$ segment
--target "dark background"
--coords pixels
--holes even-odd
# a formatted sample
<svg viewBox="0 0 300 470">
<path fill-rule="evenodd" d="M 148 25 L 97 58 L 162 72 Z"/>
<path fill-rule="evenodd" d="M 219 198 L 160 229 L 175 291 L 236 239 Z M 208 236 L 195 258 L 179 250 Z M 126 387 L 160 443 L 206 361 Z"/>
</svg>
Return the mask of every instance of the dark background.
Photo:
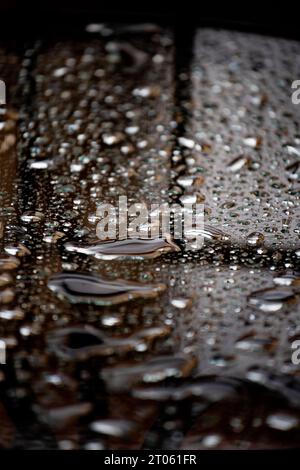
<svg viewBox="0 0 300 470">
<path fill-rule="evenodd" d="M 56 34 L 68 33 L 83 24 L 90 22 L 157 22 L 161 24 L 174 26 L 184 32 L 196 26 L 207 26 L 222 27 L 300 39 L 300 15 L 298 2 L 271 2 L 266 0 L 256 1 L 252 0 L 235 2 L 207 0 L 206 2 L 199 0 L 159 0 L 141 0 L 137 1 L 127 0 L 38 0 L 0 0 L 0 33 L 21 39 L 33 35 Z"/>
</svg>

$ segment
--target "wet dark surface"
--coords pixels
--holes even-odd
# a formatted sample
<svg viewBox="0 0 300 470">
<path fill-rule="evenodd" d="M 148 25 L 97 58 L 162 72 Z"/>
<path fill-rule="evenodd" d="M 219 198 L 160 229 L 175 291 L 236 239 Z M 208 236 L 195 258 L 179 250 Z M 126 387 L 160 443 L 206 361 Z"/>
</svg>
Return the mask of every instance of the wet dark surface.
<svg viewBox="0 0 300 470">
<path fill-rule="evenodd" d="M 172 31 L 155 26 L 90 26 L 74 39 L 33 41 L 20 51 L 3 42 L 0 51 L 0 75 L 9 89 L 8 105 L 1 108 L 0 146 L 1 174 L 0 338 L 6 341 L 7 364 L 0 366 L 0 447 L 35 449 L 228 449 L 299 447 L 300 394 L 299 365 L 292 363 L 292 341 L 299 339 L 299 209 L 298 162 L 300 154 L 299 108 L 290 102 L 290 84 L 299 74 L 300 48 L 297 42 L 203 29 L 182 46 Z M 119 195 L 126 195 L 129 202 L 176 203 L 192 196 L 205 205 L 204 248 L 187 251 L 185 240 L 117 241 L 107 244 L 96 239 L 98 203 L 117 204 Z"/>
</svg>

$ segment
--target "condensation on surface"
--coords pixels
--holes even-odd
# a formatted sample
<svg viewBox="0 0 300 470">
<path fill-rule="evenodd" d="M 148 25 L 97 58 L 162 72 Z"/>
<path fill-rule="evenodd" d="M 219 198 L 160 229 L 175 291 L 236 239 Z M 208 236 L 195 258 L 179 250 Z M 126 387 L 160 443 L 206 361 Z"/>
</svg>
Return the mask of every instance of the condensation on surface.
<svg viewBox="0 0 300 470">
<path fill-rule="evenodd" d="M 264 244 L 269 247 L 286 249 L 299 247 L 299 175 L 300 137 L 299 130 L 300 108 L 292 102 L 292 83 L 299 74 L 300 64 L 299 43 L 282 39 L 204 29 L 197 32 L 195 39 L 195 50 L 191 69 L 192 91 L 191 117 L 188 124 L 188 134 L 194 138 L 194 150 L 189 167 L 189 172 L 193 172 L 195 166 L 201 166 L 205 180 L 203 188 L 208 213 L 207 217 L 213 224 L 220 225 L 236 238 L 236 243 L 245 244 L 250 232 L 259 232 L 264 238 Z"/>
<path fill-rule="evenodd" d="M 224 448 L 233 449 L 293 447 L 299 445 L 300 396 L 299 366 L 291 362 L 291 343 L 299 338 L 299 257 L 297 171 L 295 164 L 299 158 L 299 111 L 290 104 L 290 80 L 294 79 L 299 48 L 297 43 L 242 34 L 204 30 L 196 34 L 191 69 L 175 69 L 173 33 L 155 26 L 92 29 L 91 24 L 83 38 L 58 42 L 38 41 L 25 49 L 20 58 L 4 47 L 0 54 L 12 68 L 5 80 L 18 91 L 0 116 L 0 143 L 7 145 L 1 155 L 0 339 L 7 343 L 7 364 L 0 369 L 0 447 L 38 449 L 199 449 Z M 110 242 L 115 259 L 103 259 L 103 244 L 95 244 L 98 203 L 117 204 L 119 195 L 126 195 L 129 202 L 176 203 L 194 198 L 205 205 L 204 247 L 193 249 L 181 241 L 124 243 Z"/>
</svg>

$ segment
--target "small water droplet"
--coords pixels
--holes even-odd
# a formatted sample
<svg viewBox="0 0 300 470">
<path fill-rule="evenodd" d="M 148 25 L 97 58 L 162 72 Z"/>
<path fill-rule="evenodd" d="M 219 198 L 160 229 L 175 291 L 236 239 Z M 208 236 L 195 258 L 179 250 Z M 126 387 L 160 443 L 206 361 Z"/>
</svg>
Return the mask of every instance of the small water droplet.
<svg viewBox="0 0 300 470">
<path fill-rule="evenodd" d="M 202 441 L 203 446 L 207 448 L 212 448 L 216 447 L 220 444 L 222 439 L 220 435 L 215 434 L 211 434 L 204 437 Z"/>
<path fill-rule="evenodd" d="M 194 178 L 192 177 L 187 177 L 183 176 L 178 178 L 177 179 L 177 183 L 181 186 L 185 188 L 187 188 L 193 185 L 194 181 Z"/>
<path fill-rule="evenodd" d="M 55 69 L 53 73 L 53 76 L 56 78 L 60 78 L 64 76 L 68 71 L 68 68 L 64 67 L 60 67 L 62 68 Z"/>
<path fill-rule="evenodd" d="M 266 422 L 271 428 L 276 429 L 280 431 L 287 431 L 298 427 L 299 425 L 299 421 L 297 417 L 283 413 L 277 413 L 275 414 L 269 415 L 266 420 Z"/>
<path fill-rule="evenodd" d="M 132 433 L 136 431 L 136 426 L 134 422 L 129 421 L 125 420 L 111 419 L 104 419 L 102 420 L 98 420 L 91 423 L 90 426 L 91 430 L 97 433 L 115 437 L 121 437 L 125 438 L 132 434 Z"/>
<path fill-rule="evenodd" d="M 102 137 L 103 143 L 107 145 L 107 146 L 111 146 L 116 145 L 123 141 L 125 138 L 124 134 L 120 132 L 118 132 L 114 134 L 109 134 L 107 133 L 102 135 Z"/>
<path fill-rule="evenodd" d="M 259 137 L 248 137 L 244 139 L 244 144 L 253 148 L 256 148 L 260 146 L 261 144 L 261 138 Z"/>
<path fill-rule="evenodd" d="M 134 135 L 139 132 L 139 126 L 129 126 L 125 128 L 125 130 L 126 134 L 130 135 Z"/>
<path fill-rule="evenodd" d="M 135 88 L 132 93 L 134 95 L 132 96 L 143 98 L 149 98 L 156 97 L 160 95 L 160 87 L 155 85 L 151 86 L 149 86 L 139 87 Z"/>
<path fill-rule="evenodd" d="M 66 235 L 64 234 L 66 233 L 57 231 L 52 234 L 51 234 L 44 236 L 43 241 L 50 244 L 56 244 L 57 242 L 58 241 Z"/>
<path fill-rule="evenodd" d="M 178 297 L 180 298 L 175 298 L 171 300 L 170 304 L 176 308 L 180 309 L 184 309 L 191 306 L 192 302 L 190 298 L 182 298 Z"/>
<path fill-rule="evenodd" d="M 62 159 L 58 157 L 54 158 L 50 158 L 38 160 L 29 160 L 28 162 L 28 166 L 30 169 L 41 170 L 48 170 L 53 169 L 62 162 Z"/>
<path fill-rule="evenodd" d="M 244 167 L 249 165 L 249 157 L 247 157 L 242 155 L 233 159 L 228 165 L 228 169 L 232 172 L 237 172 L 243 168 Z"/>
<path fill-rule="evenodd" d="M 286 148 L 288 152 L 289 155 L 292 155 L 300 157 L 300 150 L 290 145 L 287 145 Z"/>
<path fill-rule="evenodd" d="M 44 214 L 42 212 L 36 211 L 27 211 L 21 215 L 21 220 L 26 223 L 37 223 L 41 222 L 44 218 Z"/>
<path fill-rule="evenodd" d="M 179 137 L 179 143 L 180 145 L 189 149 L 193 149 L 195 145 L 195 142 L 191 139 L 190 139 L 183 137 Z"/>
</svg>

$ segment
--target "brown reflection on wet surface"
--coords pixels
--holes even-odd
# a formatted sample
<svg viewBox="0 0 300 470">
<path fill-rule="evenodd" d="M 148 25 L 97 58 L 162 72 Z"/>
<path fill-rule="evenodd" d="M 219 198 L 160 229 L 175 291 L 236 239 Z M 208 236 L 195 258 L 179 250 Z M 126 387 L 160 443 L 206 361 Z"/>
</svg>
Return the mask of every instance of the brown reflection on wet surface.
<svg viewBox="0 0 300 470">
<path fill-rule="evenodd" d="M 18 71 L 18 79 L 9 78 L 19 90 L 12 106 L 4 109 L 0 121 L 1 198 L 0 313 L 0 339 L 5 340 L 7 361 L 0 370 L 0 447 L 38 449 L 146 449 L 275 448 L 299 445 L 300 394 L 299 367 L 291 362 L 291 341 L 299 337 L 299 249 L 296 232 L 291 233 L 291 223 L 269 242 L 268 234 L 254 217 L 251 201 L 242 198 L 248 187 L 243 171 L 256 172 L 254 157 L 266 141 L 241 133 L 247 153 L 226 154 L 222 168 L 211 163 L 226 131 L 220 125 L 211 102 L 198 103 L 195 93 L 204 76 L 196 56 L 192 82 L 189 70 L 174 61 L 174 34 L 157 26 L 116 27 L 94 33 L 90 27 L 80 40 L 38 41 L 24 49 L 19 65 L 9 49 L 1 51 Z M 184 244 L 195 236 L 195 232 L 185 234 L 185 240 L 132 238 L 104 241 L 96 240 L 97 206 L 101 203 L 117 204 L 119 196 L 126 195 L 129 203 L 180 203 L 192 199 L 205 204 L 205 225 L 199 233 L 204 239 L 204 247 L 195 250 Z M 296 214 L 295 167 L 288 167 L 290 187 L 281 192 L 275 180 L 270 183 L 272 195 L 287 217 Z M 220 109 L 228 98 L 227 90 L 243 78 L 248 61 L 241 54 L 238 78 L 223 70 L 222 86 L 214 90 Z M 246 90 L 245 106 L 255 110 L 257 122 L 269 103 L 252 87 Z M 295 43 L 273 41 L 276 57 L 292 57 Z M 215 71 L 210 41 L 204 36 L 204 69 Z M 272 203 L 262 192 L 265 175 L 261 174 L 253 183 L 253 197 Z M 224 199 L 220 194 L 223 179 L 233 183 L 240 193 Z M 244 35 L 226 39 L 225 49 L 241 41 L 246 55 L 248 45 Z M 208 115 L 217 124 L 214 144 L 207 120 Z M 216 201 L 229 216 L 220 224 Z M 240 201 L 244 203 L 242 223 L 236 222 Z M 288 148 L 298 146 L 296 132 Z M 208 113 L 199 118 L 197 109 Z M 199 119 L 206 123 L 199 131 Z M 223 152 L 230 153 L 228 141 Z M 215 172 L 217 184 L 211 183 Z"/>
</svg>

